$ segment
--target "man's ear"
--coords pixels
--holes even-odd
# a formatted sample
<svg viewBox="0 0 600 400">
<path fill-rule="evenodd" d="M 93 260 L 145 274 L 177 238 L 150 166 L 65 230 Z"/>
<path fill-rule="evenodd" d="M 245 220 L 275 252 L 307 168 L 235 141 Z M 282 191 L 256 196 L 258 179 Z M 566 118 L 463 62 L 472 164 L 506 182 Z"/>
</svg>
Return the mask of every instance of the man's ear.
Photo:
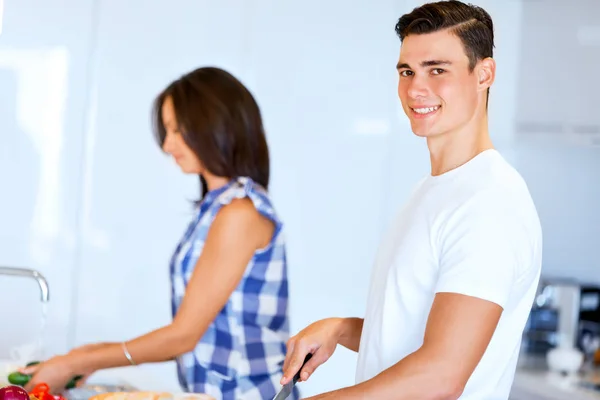
<svg viewBox="0 0 600 400">
<path fill-rule="evenodd" d="M 494 58 L 489 57 L 480 61 L 478 64 L 476 74 L 477 72 L 478 80 L 479 90 L 484 91 L 491 87 L 495 79 L 496 64 Z"/>
</svg>

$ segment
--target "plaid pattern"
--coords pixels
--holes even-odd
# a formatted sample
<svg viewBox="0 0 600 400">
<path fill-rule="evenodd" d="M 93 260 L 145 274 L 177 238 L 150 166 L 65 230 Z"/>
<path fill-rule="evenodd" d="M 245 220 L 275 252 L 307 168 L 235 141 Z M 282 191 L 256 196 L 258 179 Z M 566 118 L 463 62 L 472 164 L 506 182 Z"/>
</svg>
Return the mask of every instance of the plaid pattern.
<svg viewBox="0 0 600 400">
<path fill-rule="evenodd" d="M 209 229 L 218 211 L 235 198 L 249 197 L 259 212 L 275 223 L 275 233 L 271 242 L 266 248 L 256 252 L 248 265 L 241 281 L 193 351 L 176 358 L 179 381 L 185 391 L 208 394 L 218 399 L 228 400 L 251 399 L 272 399 L 280 388 L 281 371 L 286 351 L 285 344 L 289 336 L 287 309 L 288 305 L 288 290 L 285 242 L 281 224 L 264 189 L 249 178 L 238 178 L 221 188 L 208 192 L 199 206 L 197 214 L 178 245 L 171 261 L 172 311 L 175 316 L 184 295 L 186 287 L 203 247 Z M 289 399 L 299 399 L 299 394 L 296 390 Z"/>
</svg>

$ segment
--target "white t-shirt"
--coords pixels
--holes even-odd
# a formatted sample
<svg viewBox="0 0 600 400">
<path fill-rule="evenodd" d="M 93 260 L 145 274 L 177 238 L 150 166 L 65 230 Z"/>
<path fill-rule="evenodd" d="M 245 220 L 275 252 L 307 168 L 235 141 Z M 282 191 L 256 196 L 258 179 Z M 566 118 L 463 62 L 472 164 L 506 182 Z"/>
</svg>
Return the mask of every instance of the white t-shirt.
<svg viewBox="0 0 600 400">
<path fill-rule="evenodd" d="M 522 333 L 532 306 L 541 271 L 542 235 L 538 215 L 524 180 L 495 149 L 482 152 L 465 164 L 439 176 L 428 176 L 422 180 L 392 225 L 379 250 L 373 271 L 359 351 L 356 379 L 358 383 L 370 379 L 421 347 L 430 308 L 437 292 L 452 292 L 481 298 L 498 304 L 504 309 L 499 324 L 483 357 L 466 385 L 461 400 L 508 400 L 519 353 Z"/>
</svg>

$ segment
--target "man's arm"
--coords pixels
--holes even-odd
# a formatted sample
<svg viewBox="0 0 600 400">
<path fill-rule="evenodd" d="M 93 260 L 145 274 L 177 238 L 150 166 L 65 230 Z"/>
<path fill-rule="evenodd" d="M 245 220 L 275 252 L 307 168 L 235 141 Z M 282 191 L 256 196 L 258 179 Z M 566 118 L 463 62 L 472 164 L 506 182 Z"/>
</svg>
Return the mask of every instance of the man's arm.
<svg viewBox="0 0 600 400">
<path fill-rule="evenodd" d="M 447 400 L 459 398 L 468 380 L 484 353 L 492 337 L 502 312 L 502 308 L 494 303 L 474 297 L 451 293 L 437 293 L 428 319 L 423 346 L 396 364 L 373 378 L 358 385 L 310 398 L 311 400 L 333 398 L 356 399 L 434 399 Z"/>
<path fill-rule="evenodd" d="M 535 231 L 521 215 L 513 202 L 508 201 L 502 189 L 482 192 L 459 208 L 441 229 L 437 236 L 439 252 L 439 271 L 434 289 L 436 294 L 428 316 L 422 346 L 417 350 L 370 380 L 334 394 L 335 398 L 360 399 L 367 398 L 412 399 L 454 399 L 458 398 L 486 350 L 504 310 L 520 294 L 514 288 L 523 276 L 534 276 L 532 270 L 535 266 L 531 259 L 538 239 Z M 313 399 L 324 399 L 329 398 L 317 396 Z"/>
<path fill-rule="evenodd" d="M 209 326 L 224 306 L 242 278 L 247 265 L 257 248 L 264 244 L 264 238 L 272 236 L 272 229 L 267 233 L 263 231 L 262 218 L 249 198 L 235 200 L 223 207 L 217 214 L 210 228 L 204 246 L 185 291 L 181 305 L 171 324 L 129 341 L 127 347 L 133 359 L 138 363 L 145 363 L 169 360 L 181 354 L 193 350 Z M 97 361 L 90 356 L 86 360 L 90 362 L 95 361 L 94 369 L 110 368 L 119 360 L 121 365 L 128 362 L 123 355 L 123 351 L 119 344 L 114 351 L 114 358 L 110 359 L 107 352 L 98 352 Z"/>
<path fill-rule="evenodd" d="M 342 321 L 342 329 L 341 327 L 338 343 L 346 348 L 355 352 L 358 352 L 360 343 L 364 319 L 360 318 L 343 318 Z"/>
</svg>

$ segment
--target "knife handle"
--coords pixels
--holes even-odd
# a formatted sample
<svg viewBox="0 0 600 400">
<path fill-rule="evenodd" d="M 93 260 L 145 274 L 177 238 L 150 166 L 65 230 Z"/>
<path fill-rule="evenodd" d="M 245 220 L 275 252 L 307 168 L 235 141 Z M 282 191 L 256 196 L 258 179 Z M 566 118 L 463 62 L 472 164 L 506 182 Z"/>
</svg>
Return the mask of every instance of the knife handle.
<svg viewBox="0 0 600 400">
<path fill-rule="evenodd" d="M 304 361 L 302 365 L 293 378 L 293 384 L 295 385 L 300 378 L 300 374 L 302 370 L 302 369 L 309 360 L 311 359 L 312 355 L 311 353 L 308 353 L 306 356 Z"/>
</svg>

